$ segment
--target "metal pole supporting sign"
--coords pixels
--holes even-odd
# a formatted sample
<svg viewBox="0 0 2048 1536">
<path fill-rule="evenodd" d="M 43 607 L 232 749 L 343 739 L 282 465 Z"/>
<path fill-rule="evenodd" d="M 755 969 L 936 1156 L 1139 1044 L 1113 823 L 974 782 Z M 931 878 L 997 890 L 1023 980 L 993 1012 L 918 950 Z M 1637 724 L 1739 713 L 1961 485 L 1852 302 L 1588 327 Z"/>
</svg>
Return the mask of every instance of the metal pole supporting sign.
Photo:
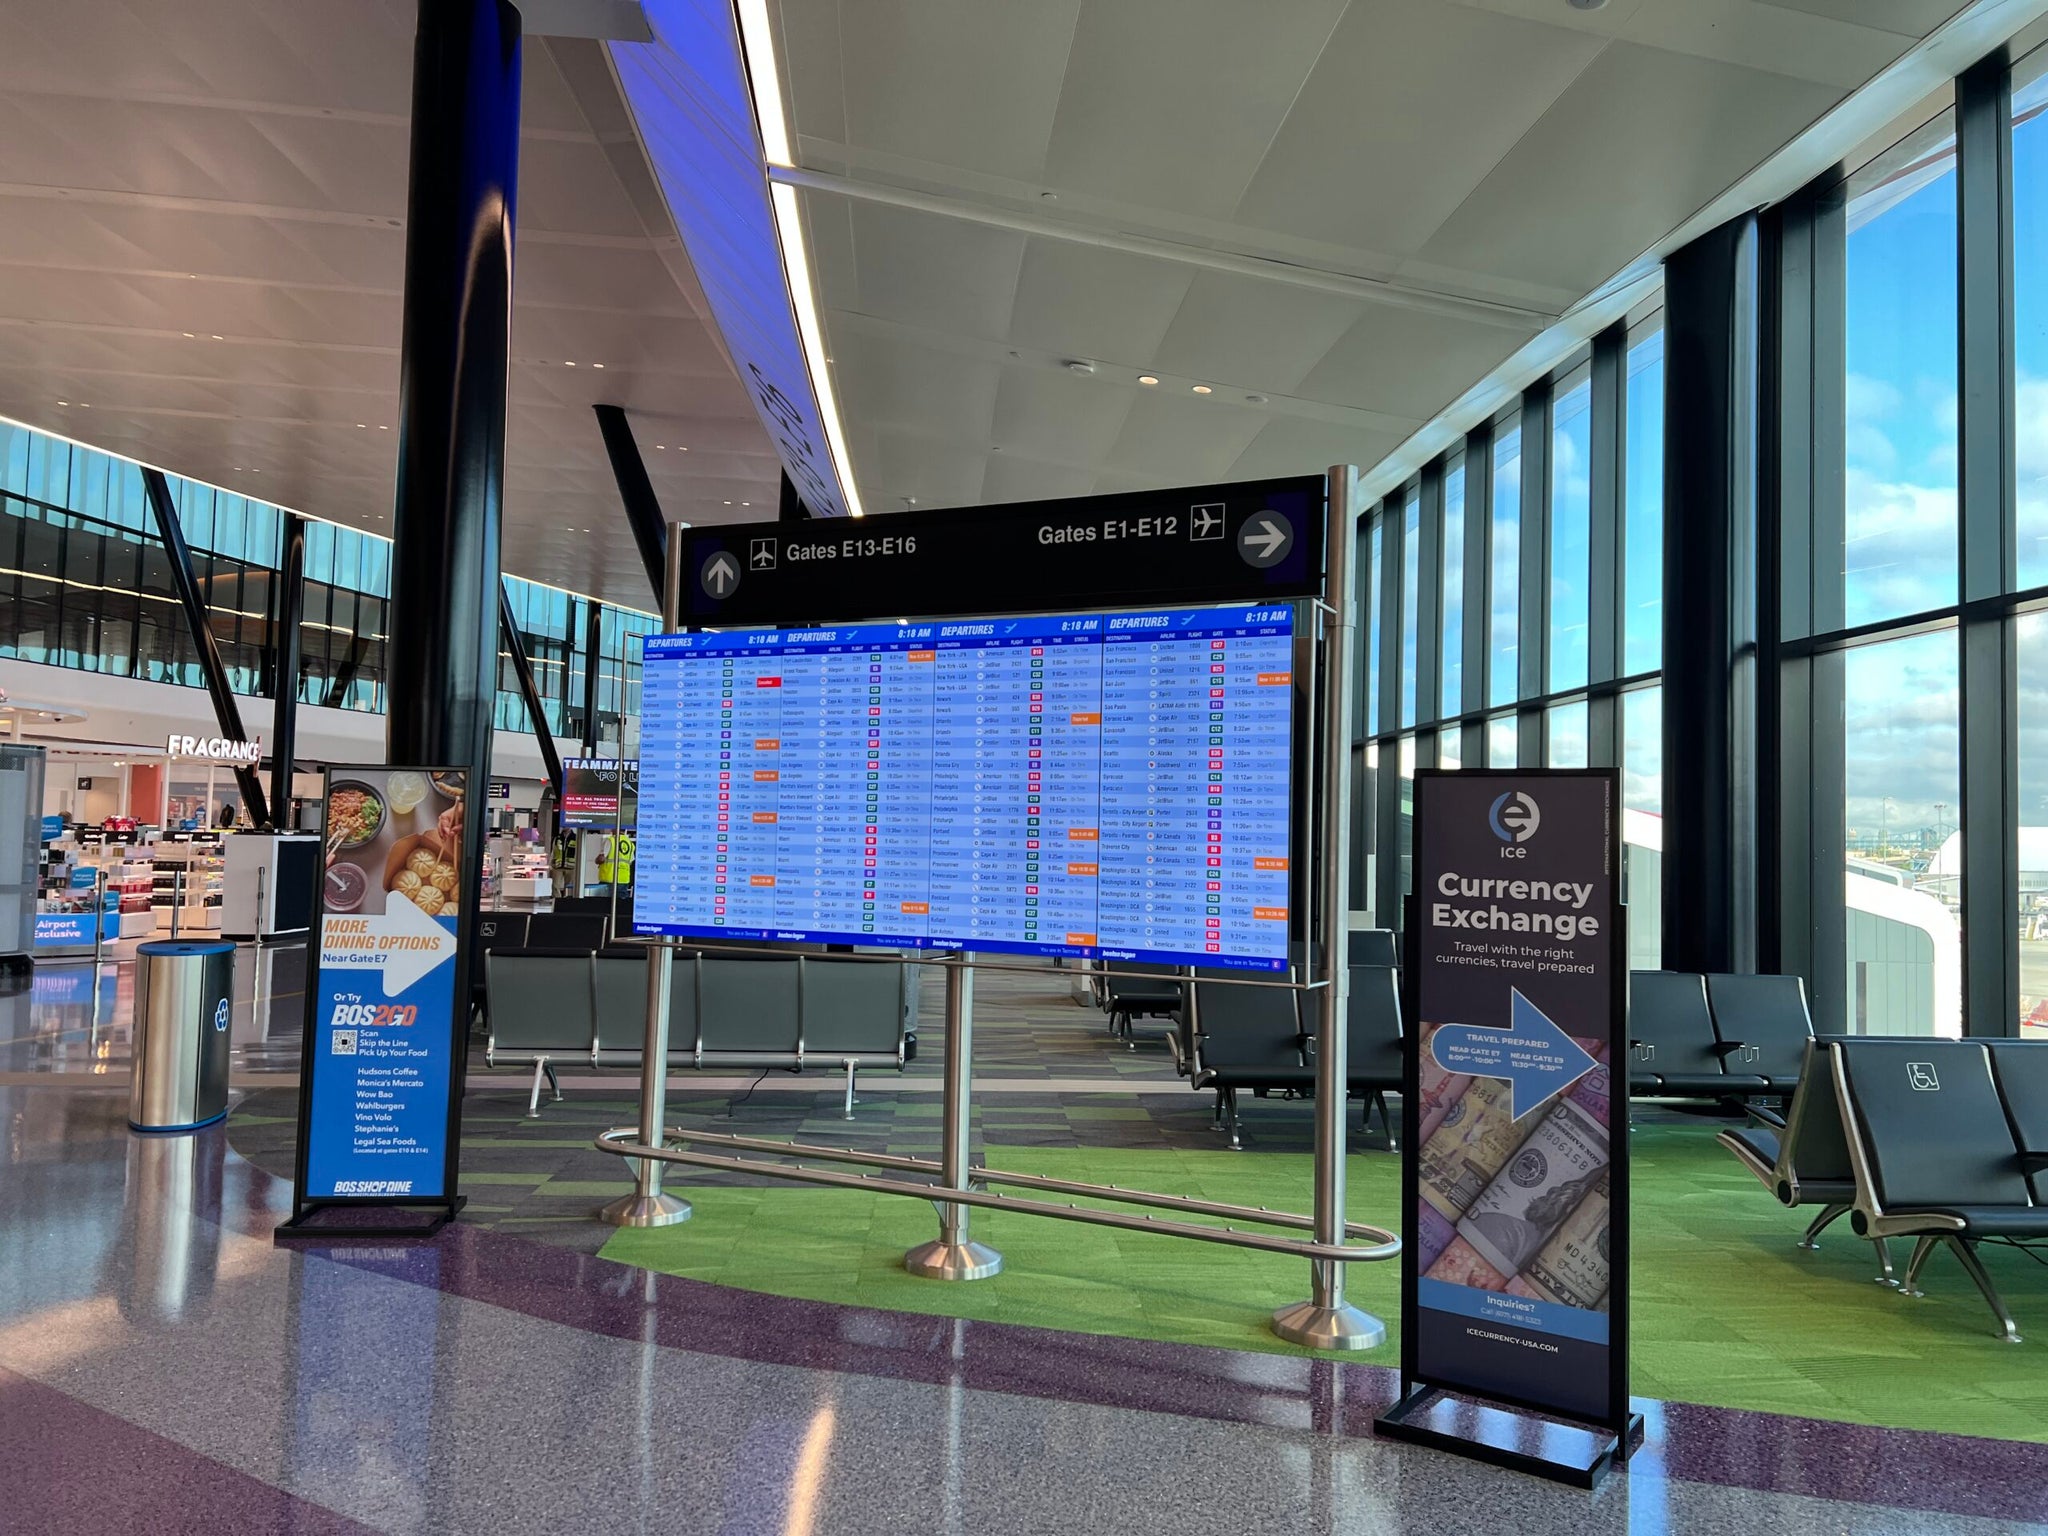
<svg viewBox="0 0 2048 1536">
<path fill-rule="evenodd" d="M 973 971 L 967 954 L 951 955 L 945 963 L 946 1028 L 943 1121 L 943 1180 L 945 1189 L 966 1192 L 970 1187 L 972 1011 Z M 904 1260 L 907 1271 L 926 1278 L 969 1280 L 992 1276 L 1002 1269 L 1001 1254 L 969 1237 L 970 1206 L 935 1199 L 940 1216 L 940 1237 L 910 1250 Z"/>
<path fill-rule="evenodd" d="M 658 1149 L 663 1147 L 671 1004 L 673 944 L 665 939 L 650 940 L 647 955 L 646 1011 L 641 1082 L 640 1138 L 643 1145 Z M 688 1200 L 662 1191 L 662 1163 L 654 1158 L 635 1160 L 635 1191 L 608 1204 L 598 1213 L 600 1220 L 616 1226 L 641 1228 L 666 1226 L 688 1220 L 693 1212 Z M 664 633 L 680 628 L 683 533 L 686 524 L 669 523 L 662 618 Z M 618 794 L 623 799 L 623 740 L 622 738 Z"/>
<path fill-rule="evenodd" d="M 1351 813 L 1350 781 L 1351 696 L 1348 669 L 1355 627 L 1351 569 L 1355 538 L 1357 470 L 1346 465 L 1330 469 L 1326 540 L 1323 690 L 1320 732 L 1323 814 L 1320 820 L 1319 916 L 1320 956 L 1311 948 L 1311 970 L 1319 969 L 1314 1174 L 1314 1237 L 1319 1244 L 1340 1245 L 1345 1238 L 1348 954 L 1348 835 Z M 1344 1265 L 1326 1258 L 1314 1258 L 1311 1299 L 1277 1311 L 1271 1324 L 1276 1335 L 1289 1342 L 1321 1349 L 1366 1350 L 1385 1342 L 1384 1323 L 1344 1301 Z"/>
</svg>

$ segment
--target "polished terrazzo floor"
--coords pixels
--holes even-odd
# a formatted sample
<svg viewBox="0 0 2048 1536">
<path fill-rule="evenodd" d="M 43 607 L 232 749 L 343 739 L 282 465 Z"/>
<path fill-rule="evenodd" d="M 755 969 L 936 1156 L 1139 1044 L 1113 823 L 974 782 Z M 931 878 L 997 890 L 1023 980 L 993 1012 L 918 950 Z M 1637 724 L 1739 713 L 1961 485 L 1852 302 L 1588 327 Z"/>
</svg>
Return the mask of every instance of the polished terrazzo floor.
<svg viewBox="0 0 2048 1536">
<path fill-rule="evenodd" d="M 0 1119 L 0 1529 L 34 1532 L 787 1532 L 1246 1532 L 1969 1532 L 2048 1531 L 2048 1488 L 2035 1446 L 1644 1401 L 1646 1441 L 1630 1467 L 1591 1496 L 1371 1436 L 1371 1421 L 1396 1384 L 1374 1366 L 1104 1338 L 764 1296 L 633 1268 L 498 1227 L 461 1224 L 426 1242 L 274 1244 L 269 1233 L 289 1199 L 285 1185 L 232 1151 L 220 1129 L 177 1138 L 137 1138 L 124 1128 L 123 1024 L 82 1020 L 89 983 L 1 998 Z M 238 1070 L 253 1087 L 288 1067 L 263 1026 L 263 1010 L 291 1005 L 252 986 L 238 1012 Z"/>
</svg>

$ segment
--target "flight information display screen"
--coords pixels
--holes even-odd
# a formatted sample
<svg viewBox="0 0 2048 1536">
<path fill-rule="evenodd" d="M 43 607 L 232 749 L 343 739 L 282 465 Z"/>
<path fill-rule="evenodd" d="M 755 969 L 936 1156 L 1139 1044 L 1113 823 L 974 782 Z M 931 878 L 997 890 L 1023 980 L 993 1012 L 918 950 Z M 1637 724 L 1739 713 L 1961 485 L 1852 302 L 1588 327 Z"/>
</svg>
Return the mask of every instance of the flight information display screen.
<svg viewBox="0 0 2048 1536">
<path fill-rule="evenodd" d="M 640 768 L 642 805 L 635 911 L 636 930 L 675 936 L 944 948 L 1283 970 L 1288 956 L 1293 613 L 1271 605 L 654 636 L 644 642 Z"/>
</svg>

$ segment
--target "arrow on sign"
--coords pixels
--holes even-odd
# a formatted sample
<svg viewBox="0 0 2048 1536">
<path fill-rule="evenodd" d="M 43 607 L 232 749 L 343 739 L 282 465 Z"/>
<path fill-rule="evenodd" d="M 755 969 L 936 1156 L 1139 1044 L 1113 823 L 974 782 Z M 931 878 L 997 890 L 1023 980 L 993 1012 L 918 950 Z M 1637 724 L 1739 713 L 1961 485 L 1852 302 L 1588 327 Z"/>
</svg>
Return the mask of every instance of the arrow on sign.
<svg viewBox="0 0 2048 1536">
<path fill-rule="evenodd" d="M 1287 542 L 1288 534 L 1261 517 L 1254 522 L 1244 536 L 1243 542 L 1251 546 L 1257 546 L 1259 555 L 1269 557 Z"/>
<path fill-rule="evenodd" d="M 1508 1029 L 1456 1024 L 1441 1026 L 1432 1039 L 1432 1057 L 1448 1073 L 1508 1080 L 1510 1115 L 1518 1120 L 1554 1094 L 1564 1092 L 1598 1064 L 1578 1043 L 1518 990 L 1511 988 L 1511 1015 Z"/>
<path fill-rule="evenodd" d="M 394 893 L 384 914 L 360 918 L 369 943 L 358 947 L 323 946 L 320 963 L 324 968 L 372 968 L 380 970 L 384 997 L 397 997 L 454 956 L 457 946 L 456 935 L 407 899 Z"/>
<path fill-rule="evenodd" d="M 728 594 L 737 583 L 738 575 L 736 564 L 729 555 L 722 552 L 713 557 L 706 567 L 704 573 L 705 584 L 714 596 L 722 597 Z"/>
</svg>

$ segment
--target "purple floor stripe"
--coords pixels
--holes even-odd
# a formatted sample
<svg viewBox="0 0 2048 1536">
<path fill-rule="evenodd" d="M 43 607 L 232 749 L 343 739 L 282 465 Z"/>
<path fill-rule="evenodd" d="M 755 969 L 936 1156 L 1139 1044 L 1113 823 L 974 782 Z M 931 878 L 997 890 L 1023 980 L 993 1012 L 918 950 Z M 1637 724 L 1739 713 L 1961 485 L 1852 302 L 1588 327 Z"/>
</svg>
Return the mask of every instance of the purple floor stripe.
<svg viewBox="0 0 2048 1536">
<path fill-rule="evenodd" d="M 118 1530 L 126 1536 L 193 1536 L 201 1532 L 259 1531 L 287 1536 L 362 1536 L 372 1529 L 306 1501 L 30 1379 L 0 1368 L 0 1466 L 13 1475 L 0 1476 L 7 1489 L 0 1528 L 45 1536 L 95 1536 Z"/>
<path fill-rule="evenodd" d="M 1373 1365 L 1071 1333 L 1037 1327 L 898 1313 L 768 1295 L 656 1273 L 521 1237 L 457 1223 L 430 1241 L 402 1245 L 296 1240 L 296 1250 L 587 1332 L 726 1357 L 1048 1399 L 1364 1438 L 1398 1391 L 1398 1371 Z M 1868 1426 L 1690 1404 L 1643 1401 L 1651 1429 L 1634 1470 L 1722 1486 L 1959 1515 L 2048 1522 L 2048 1481 L 2039 1474 L 2044 1448 L 2028 1443 Z M 266 1233 L 276 1211 L 263 1202 L 269 1177 L 245 1163 L 252 1179 L 245 1226 Z"/>
</svg>

